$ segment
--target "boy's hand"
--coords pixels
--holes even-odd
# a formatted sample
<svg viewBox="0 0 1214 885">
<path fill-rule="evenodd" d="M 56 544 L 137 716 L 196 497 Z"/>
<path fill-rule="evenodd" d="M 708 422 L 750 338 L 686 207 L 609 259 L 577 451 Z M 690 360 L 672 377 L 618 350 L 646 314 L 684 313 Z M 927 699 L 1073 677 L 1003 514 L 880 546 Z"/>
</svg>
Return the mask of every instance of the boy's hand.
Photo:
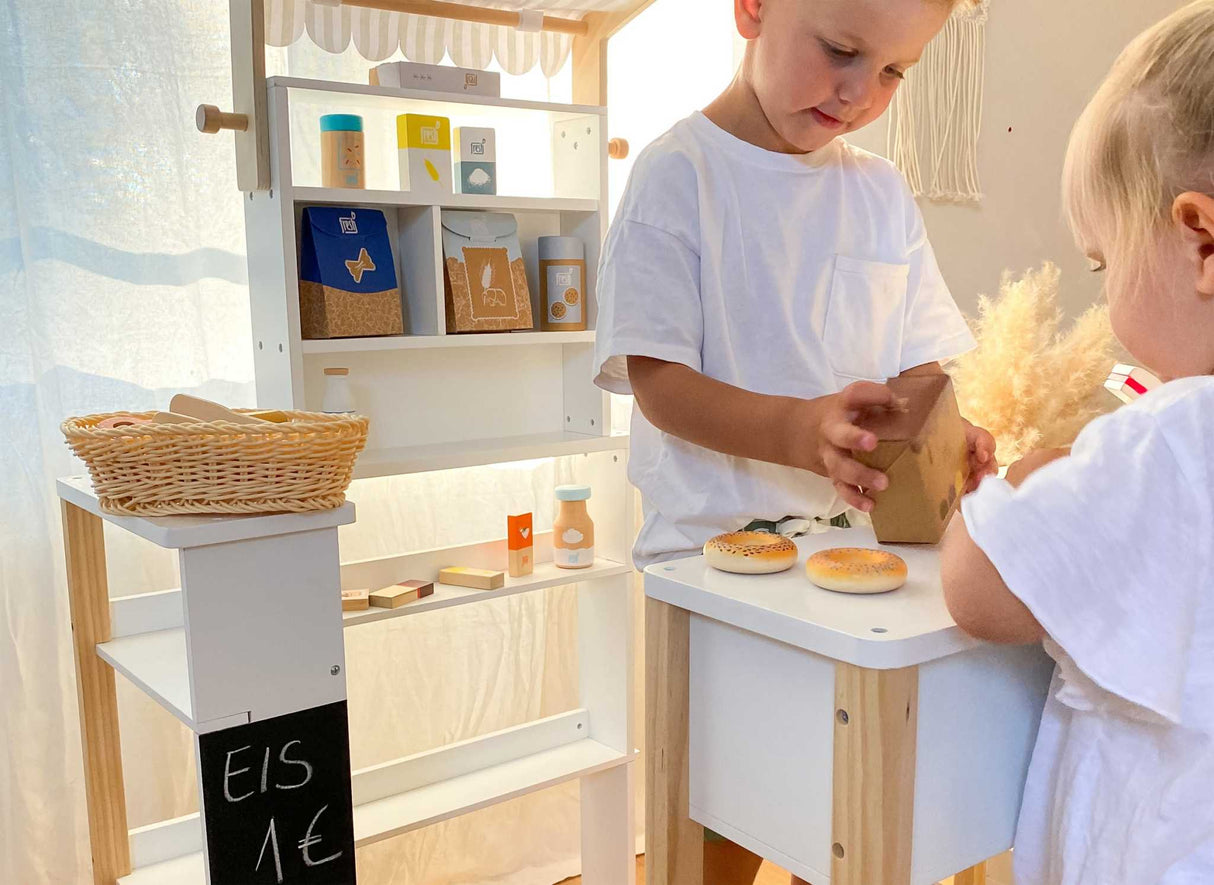
<svg viewBox="0 0 1214 885">
<path fill-rule="evenodd" d="M 855 382 L 837 394 L 814 401 L 816 428 L 815 441 L 819 472 L 832 480 L 840 496 L 851 506 L 865 513 L 871 513 L 876 503 L 863 492 L 867 489 L 882 491 L 888 487 L 888 478 L 881 472 L 865 466 L 851 455 L 857 451 L 867 452 L 876 449 L 878 441 L 874 434 L 857 426 L 854 421 L 867 409 L 894 406 L 895 395 L 886 385 L 867 382 Z"/>
<path fill-rule="evenodd" d="M 1061 458 L 1069 457 L 1071 450 L 1069 446 L 1064 448 L 1042 449 L 1031 451 L 1018 461 L 1009 467 L 1005 479 L 1014 487 L 1018 487 L 1033 473 L 1050 463 Z"/>
<path fill-rule="evenodd" d="M 995 457 L 996 443 L 992 435 L 985 429 L 978 427 L 963 419 L 969 452 L 970 478 L 967 485 L 966 494 L 974 491 L 986 476 L 996 474 L 999 468 Z"/>
</svg>

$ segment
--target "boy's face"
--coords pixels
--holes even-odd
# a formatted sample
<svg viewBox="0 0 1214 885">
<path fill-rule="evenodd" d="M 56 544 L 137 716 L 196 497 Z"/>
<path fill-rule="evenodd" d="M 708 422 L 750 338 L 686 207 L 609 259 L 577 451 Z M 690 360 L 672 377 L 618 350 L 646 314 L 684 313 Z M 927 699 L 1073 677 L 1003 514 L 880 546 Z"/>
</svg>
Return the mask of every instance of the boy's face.
<svg viewBox="0 0 1214 885">
<path fill-rule="evenodd" d="M 925 47 L 948 19 L 947 4 L 925 0 L 735 0 L 735 14 L 740 34 L 750 42 L 744 72 L 772 128 L 790 147 L 806 152 L 819 149 L 838 136 L 862 127 L 883 114 L 908 67 L 917 62 Z"/>
</svg>

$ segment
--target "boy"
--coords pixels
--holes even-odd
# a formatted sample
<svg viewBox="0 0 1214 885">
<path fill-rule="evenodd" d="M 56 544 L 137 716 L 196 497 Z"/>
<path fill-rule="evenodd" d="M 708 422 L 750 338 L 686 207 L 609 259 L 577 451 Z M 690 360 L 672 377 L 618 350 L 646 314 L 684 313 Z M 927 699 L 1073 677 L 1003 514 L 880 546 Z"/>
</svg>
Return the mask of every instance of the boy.
<svg viewBox="0 0 1214 885">
<path fill-rule="evenodd" d="M 837 138 L 881 116 L 906 72 L 947 19 L 954 0 L 735 0 L 735 22 L 748 47 L 735 81 L 708 108 L 679 123 L 640 155 L 604 247 L 599 283 L 598 384 L 613 392 L 636 395 L 629 476 L 644 494 L 645 520 L 633 553 L 637 567 L 698 551 L 711 536 L 756 525 L 841 516 L 850 507 L 868 513 L 874 505 L 864 489 L 883 490 L 888 479 L 852 458 L 853 450 L 873 450 L 877 440 L 854 425 L 858 411 L 892 405 L 892 392 L 881 382 L 901 374 L 941 372 L 940 362 L 972 348 L 973 340 L 942 279 L 914 199 L 894 166 Z M 975 481 L 994 468 L 994 442 L 988 433 L 968 427 Z M 759 862 L 750 855 L 741 869 L 715 875 L 710 863 L 707 882 L 749 882 Z"/>
</svg>

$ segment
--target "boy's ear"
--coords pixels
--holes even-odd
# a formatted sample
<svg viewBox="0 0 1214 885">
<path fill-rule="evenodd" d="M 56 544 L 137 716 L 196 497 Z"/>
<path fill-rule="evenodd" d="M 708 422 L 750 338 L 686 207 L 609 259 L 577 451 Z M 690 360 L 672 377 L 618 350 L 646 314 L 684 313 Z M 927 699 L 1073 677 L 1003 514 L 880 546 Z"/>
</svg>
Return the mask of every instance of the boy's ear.
<svg viewBox="0 0 1214 885">
<path fill-rule="evenodd" d="M 1182 238 L 1185 252 L 1189 258 L 1196 273 L 1196 291 L 1205 296 L 1214 296 L 1214 197 L 1196 192 L 1186 192 L 1177 197 L 1173 205 L 1173 221 Z"/>
<path fill-rule="evenodd" d="M 751 40 L 758 38 L 761 28 L 761 22 L 762 10 L 765 0 L 734 0 L 736 26 L 741 38 Z"/>
</svg>

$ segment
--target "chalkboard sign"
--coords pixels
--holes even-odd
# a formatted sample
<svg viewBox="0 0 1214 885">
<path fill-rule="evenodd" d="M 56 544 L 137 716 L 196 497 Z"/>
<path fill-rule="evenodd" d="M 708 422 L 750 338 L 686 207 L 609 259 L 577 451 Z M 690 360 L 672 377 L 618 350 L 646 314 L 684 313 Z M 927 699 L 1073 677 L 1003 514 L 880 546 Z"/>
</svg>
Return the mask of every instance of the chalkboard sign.
<svg viewBox="0 0 1214 885">
<path fill-rule="evenodd" d="M 350 885 L 356 882 L 347 705 L 344 701 L 199 736 L 203 805 L 211 885 Z"/>
</svg>

